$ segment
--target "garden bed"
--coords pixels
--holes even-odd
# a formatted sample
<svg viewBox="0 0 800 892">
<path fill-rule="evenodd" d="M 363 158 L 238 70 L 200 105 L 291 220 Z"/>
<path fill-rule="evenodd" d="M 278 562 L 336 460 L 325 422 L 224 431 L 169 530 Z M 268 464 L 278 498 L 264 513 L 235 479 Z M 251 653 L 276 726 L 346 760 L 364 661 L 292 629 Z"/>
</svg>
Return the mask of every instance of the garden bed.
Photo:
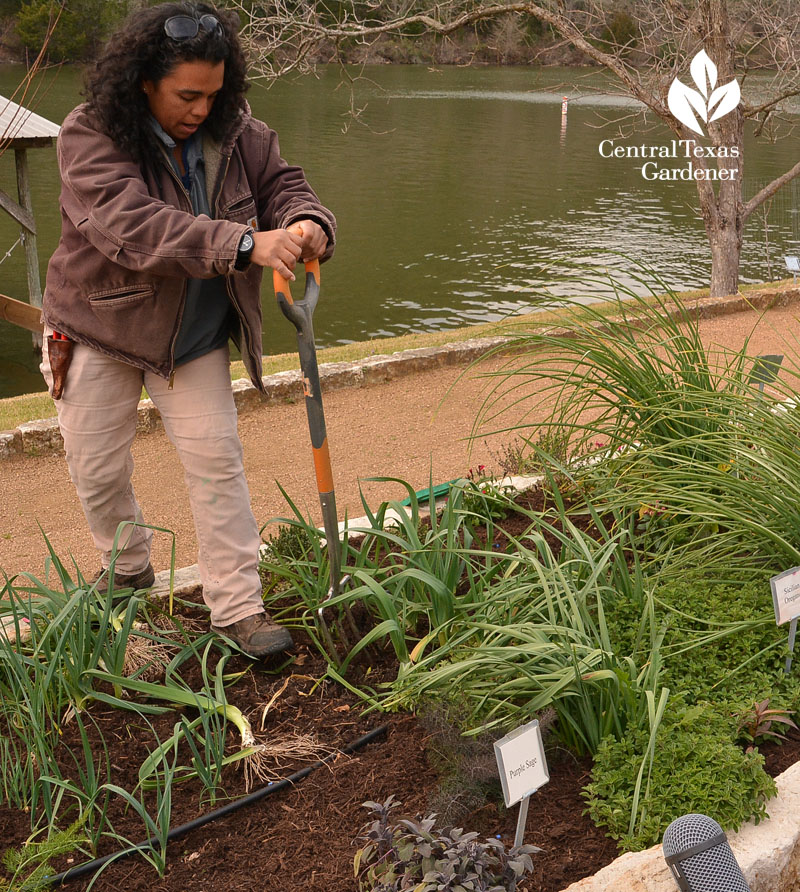
<svg viewBox="0 0 800 892">
<path fill-rule="evenodd" d="M 250 889 L 255 884 L 279 888 L 288 883 L 316 892 L 356 892 L 352 861 L 359 844 L 359 832 L 369 816 L 361 803 L 397 797 L 403 813 L 422 816 L 442 805 L 440 745 L 429 721 L 409 713 L 364 713 L 362 699 L 346 687 L 324 678 L 328 664 L 302 629 L 294 631 L 298 649 L 289 663 L 255 663 L 235 655 L 226 666 L 227 674 L 245 673 L 226 693 L 228 702 L 240 708 L 257 728 L 268 703 L 264 731 L 271 742 L 301 736 L 318 742 L 320 750 L 304 759 L 285 757 L 270 765 L 274 781 L 287 776 L 332 753 L 330 760 L 295 785 L 169 843 L 165 874 L 161 878 L 135 854 L 106 867 L 91 887 L 99 892 L 145 889 L 161 892 L 205 890 L 210 882 L 224 882 L 225 889 Z M 584 787 L 591 781 L 592 757 L 579 757 L 546 735 L 547 755 L 551 779 L 532 799 L 525 841 L 543 849 L 533 857 L 534 871 L 518 888 L 519 892 L 556 892 L 597 871 L 618 857 L 618 845 L 587 817 Z M 129 791 L 137 786 L 139 767 L 157 740 L 166 740 L 181 712 L 149 718 L 150 726 L 122 711 L 93 704 L 89 710 L 100 733 L 91 736 L 96 760 L 102 758 L 101 738 L 109 748 L 111 769 L 109 780 Z M 517 511 L 505 504 L 503 517 L 488 527 L 477 524 L 472 529 L 477 547 L 506 551 L 529 529 L 531 514 L 543 514 L 553 506 L 552 495 L 536 487 L 516 496 Z M 245 778 L 239 767 L 227 767 L 217 803 L 210 803 L 197 780 L 174 786 L 170 826 L 175 828 L 246 794 Z M 488 797 L 463 813 L 459 823 L 487 838 L 498 837 L 510 848 L 516 827 L 517 809 L 504 809 L 498 783 Z M 398 665 L 390 646 L 373 647 L 353 663 L 346 677 L 350 686 L 375 688 L 393 679 Z M 768 773 L 774 778 L 800 757 L 800 733 L 790 729 L 786 744 L 760 746 Z M 116 835 L 132 842 L 142 842 L 148 834 L 139 815 L 116 800 L 109 814 Z M 22 846 L 29 834 L 28 817 L 8 808 L 0 808 L 0 831 L 8 848 Z M 348 756 L 334 753 L 380 726 L 386 731 L 362 749 Z M 201 628 L 207 623 L 202 607 L 192 608 L 190 600 L 179 609 L 180 619 Z M 52 861 L 53 871 L 65 871 L 91 859 L 77 851 Z M 602 539 L 600 528 L 585 514 L 579 513 L 571 519 L 588 537 Z M 203 687 L 199 666 L 188 661 L 180 675 L 195 691 Z M 79 752 L 82 743 L 75 725 L 67 721 L 62 728 L 64 743 Z M 120 850 L 119 839 L 102 841 L 95 855 L 101 857 Z M 74 889 L 88 889 L 92 874 L 68 883 Z M 544 535 L 550 547 L 556 549 L 558 523 Z M 272 607 L 292 604 L 292 598 L 278 599 Z M 419 529 L 430 531 L 430 521 L 422 521 Z M 213 674 L 215 655 L 208 668 Z"/>
<path fill-rule="evenodd" d="M 339 685 L 327 683 L 314 689 L 313 680 L 325 674 L 324 662 L 300 635 L 295 661 L 275 675 L 257 664 L 229 693 L 230 701 L 258 714 L 288 678 L 289 684 L 270 709 L 267 727 L 274 738 L 287 733 L 311 735 L 329 747 L 342 748 L 373 728 L 386 725 L 386 733 L 355 754 L 338 757 L 296 785 L 170 843 L 166 874 L 161 879 L 135 855 L 107 867 L 92 888 L 100 892 L 151 890 L 155 892 L 205 892 L 213 882 L 231 890 L 259 888 L 302 888 L 312 892 L 354 892 L 353 861 L 359 830 L 367 818 L 364 800 L 383 800 L 394 793 L 408 814 L 427 813 L 441 775 L 427 758 L 430 730 L 412 714 L 362 716 L 358 698 Z M 617 846 L 586 817 L 582 788 L 589 781 L 591 758 L 578 758 L 562 748 L 547 748 L 551 780 L 532 799 L 525 840 L 544 849 L 534 857 L 534 873 L 520 887 L 520 892 L 555 892 L 609 864 L 618 854 Z M 118 710 L 91 709 L 112 751 L 113 781 L 128 789 L 135 787 L 138 766 L 153 735 Z M 464 826 L 485 836 L 499 835 L 510 847 L 516 826 L 516 808 L 506 811 L 498 797 L 469 813 Z M 173 797 L 173 827 L 191 820 L 215 807 L 201 801 L 195 784 L 176 787 Z M 769 774 L 775 777 L 800 758 L 800 734 L 791 730 L 786 744 L 761 747 Z M 0 809 L 0 831 L 6 848 L 23 844 L 29 832 L 27 816 L 6 808 Z M 115 830 L 137 842 L 144 837 L 142 821 L 131 813 L 114 815 Z M 224 788 L 232 798 L 245 794 L 242 772 L 229 768 Z M 76 853 L 53 864 L 58 871 L 75 866 L 81 859 Z M 279 774 L 285 776 L 309 763 L 287 760 Z M 228 667 L 234 672 L 251 666 L 240 657 Z M 70 882 L 65 888 L 86 889 L 90 878 Z M 156 729 L 166 734 L 175 717 L 159 721 Z M 116 849 L 105 845 L 98 854 L 107 854 Z M 64 728 L 67 743 L 72 733 L 69 724 Z"/>
<path fill-rule="evenodd" d="M 565 452 L 530 451 L 553 487 L 510 504 L 502 485 L 489 478 L 454 483 L 440 514 L 425 519 L 410 485 L 408 512 L 395 503 L 369 511 L 341 555 L 352 584 L 324 606 L 340 645 L 326 644 L 317 617 L 328 590 L 328 548 L 322 533 L 298 512 L 263 549 L 267 609 L 294 629 L 299 651 L 286 665 L 253 665 L 201 630 L 187 634 L 133 598 L 115 608 L 71 580 L 53 555 L 65 591 L 6 588 L 8 598 L 30 619 L 31 642 L 22 649 L 4 648 L 0 683 L 3 801 L 22 803 L 60 829 L 80 810 L 82 832 L 93 834 L 99 855 L 159 832 L 162 841 L 140 855 L 152 863 L 121 861 L 102 874 L 93 889 L 202 889 L 215 882 L 232 889 L 259 886 L 350 892 L 357 887 L 351 864 L 367 814 L 362 804 L 396 798 L 407 815 L 438 812 L 441 823 L 511 842 L 517 815 L 500 807 L 491 741 L 536 716 L 544 727 L 551 781 L 534 796 L 525 841 L 543 848 L 517 892 L 556 892 L 612 860 L 619 846 L 634 852 L 652 846 L 677 815 L 702 810 L 730 829 L 766 817 L 776 774 L 798 755 L 799 680 L 783 672 L 787 638 L 771 617 L 768 579 L 779 568 L 796 564 L 800 468 L 792 444 L 800 434 L 799 395 L 785 387 L 781 403 L 756 390 L 746 355 L 724 356 L 719 374 L 700 352 L 699 339 L 675 327 L 664 340 L 660 316 L 648 330 L 653 346 L 643 352 L 623 322 L 589 328 L 557 346 L 577 357 L 575 370 L 533 359 L 522 374 L 550 380 L 564 402 L 538 440 Z M 164 848 L 165 831 L 245 793 L 255 765 L 277 788 L 273 794 Z M 133 667 L 128 660 L 141 645 L 162 647 L 161 678 L 146 680 L 153 657 Z M 19 811 L 0 814 L 9 846 L 22 841 L 30 823 Z M 74 843 L 48 867 L 50 875 L 83 859 Z M 407 869 L 408 848 L 383 848 L 378 886 L 395 854 Z M 286 789 L 276 782 L 323 757 L 324 764 Z M 347 757 L 336 753 L 384 723 L 380 736 Z M 188 603 L 178 615 L 206 626 L 200 607 Z M 287 742 L 293 748 L 275 763 L 274 747 Z M 776 731 L 789 733 L 786 745 L 775 748 Z"/>
<path fill-rule="evenodd" d="M 354 892 L 353 857 L 359 844 L 358 833 L 368 817 L 362 802 L 396 796 L 406 814 L 426 814 L 442 802 L 436 795 L 442 776 L 430 754 L 437 749 L 430 726 L 410 713 L 364 715 L 360 698 L 334 681 L 316 682 L 325 675 L 326 663 L 302 631 L 296 631 L 297 651 L 289 665 L 258 664 L 235 656 L 226 667 L 228 673 L 246 672 L 226 696 L 258 725 L 265 705 L 271 703 L 264 726 L 270 741 L 300 735 L 315 739 L 324 749 L 307 759 L 284 758 L 273 765 L 275 779 L 288 776 L 328 752 L 341 749 L 371 730 L 385 725 L 385 733 L 351 756 L 338 755 L 294 786 L 169 843 L 165 877 L 160 878 L 135 855 L 108 866 L 91 888 L 99 891 L 148 889 L 163 892 L 205 890 L 212 881 L 224 882 L 226 889 L 251 889 L 254 883 L 275 888 L 289 882 L 313 892 Z M 519 887 L 520 892 L 556 892 L 602 868 L 618 855 L 617 845 L 587 818 L 583 788 L 590 781 L 591 757 L 579 757 L 548 739 L 548 761 L 552 780 L 532 800 L 525 842 L 539 846 L 532 875 Z M 154 733 L 161 739 L 168 737 L 178 713 L 152 718 L 152 729 L 121 711 L 95 704 L 90 711 L 110 751 L 111 781 L 128 790 L 135 788 L 139 766 L 153 745 Z M 244 774 L 233 765 L 225 770 L 223 792 L 215 805 L 205 801 L 197 781 L 175 786 L 170 824 L 175 828 L 246 793 Z M 492 797 L 463 814 L 463 826 L 490 838 L 498 836 L 510 847 L 516 826 L 516 808 L 505 810 L 497 786 Z M 529 525 L 531 512 L 543 511 L 549 500 L 541 490 L 531 490 L 518 497 L 525 513 L 508 513 L 491 535 L 493 545 L 504 548 Z M 397 668 L 393 653 L 384 647 L 357 661 L 347 678 L 355 686 L 390 680 Z M 792 730 L 784 746 L 763 746 L 767 771 L 774 777 L 800 757 L 800 734 Z M 13 810 L 0 807 L 0 828 L 6 848 L 23 845 L 29 833 L 28 818 Z M 141 818 L 118 802 L 109 814 L 116 833 L 135 843 L 147 837 Z M 55 871 L 64 871 L 88 859 L 75 852 L 52 862 Z M 74 723 L 63 725 L 64 742 L 79 750 L 81 745 Z M 181 675 L 195 690 L 203 683 L 198 670 L 187 665 Z M 202 612 L 184 606 L 182 618 L 203 622 Z M 120 849 L 117 841 L 100 843 L 98 857 Z M 70 882 L 71 888 L 86 889 L 92 876 Z M 486 545 L 486 530 L 476 527 L 476 540 Z M 580 516 L 578 526 L 591 532 L 592 524 Z M 92 742 L 97 756 L 102 752 L 97 735 Z"/>
<path fill-rule="evenodd" d="M 208 889 L 210 881 L 224 883 L 225 890 L 302 887 L 310 892 L 352 892 L 356 887 L 352 869 L 358 833 L 368 816 L 362 802 L 397 796 L 405 813 L 427 813 L 441 776 L 427 758 L 430 730 L 412 714 L 363 715 L 358 697 L 331 682 L 316 687 L 314 681 L 325 674 L 325 664 L 299 632 L 296 659 L 278 673 L 239 657 L 227 665 L 229 671 L 251 670 L 228 693 L 228 699 L 248 713 L 255 713 L 255 727 L 265 704 L 281 691 L 270 710 L 266 727 L 271 738 L 301 734 L 311 736 L 329 748 L 342 748 L 373 728 L 386 725 L 386 734 L 353 755 L 337 757 L 296 785 L 170 843 L 165 876 L 160 880 L 136 855 L 107 867 L 92 888 L 101 892 L 121 889 L 196 892 Z M 587 779 L 591 760 L 579 759 L 559 748 L 548 753 L 552 781 L 535 796 L 525 839 L 545 850 L 536 856 L 534 876 L 522 889 L 556 892 L 573 881 L 596 871 L 616 856 L 616 846 L 583 815 L 582 788 Z M 110 749 L 114 782 L 127 789 L 135 788 L 139 765 L 154 741 L 152 731 L 122 711 L 95 707 L 91 710 Z M 470 813 L 464 821 L 468 828 L 511 844 L 516 826 L 516 811 L 503 808 L 498 785 L 496 797 Z M 197 783 L 175 786 L 171 822 L 174 828 L 216 807 L 201 801 Z M 21 846 L 29 834 L 28 817 L 9 809 L 0 809 L 0 830 L 6 847 Z M 144 838 L 143 823 L 130 809 L 126 815 L 119 806 L 111 816 L 115 831 L 135 842 Z M 243 772 L 226 768 L 225 789 L 231 799 L 245 794 Z M 172 715 L 152 720 L 159 737 L 167 736 L 176 718 Z M 278 774 L 283 777 L 308 765 L 308 761 L 284 760 Z M 76 853 L 52 863 L 58 871 L 70 869 L 83 859 Z M 80 747 L 74 727 L 64 726 L 65 743 Z M 374 663 L 370 676 L 380 676 L 391 664 Z M 91 877 L 71 882 L 66 888 L 85 889 Z M 98 857 L 116 850 L 112 845 L 100 845 Z"/>
</svg>

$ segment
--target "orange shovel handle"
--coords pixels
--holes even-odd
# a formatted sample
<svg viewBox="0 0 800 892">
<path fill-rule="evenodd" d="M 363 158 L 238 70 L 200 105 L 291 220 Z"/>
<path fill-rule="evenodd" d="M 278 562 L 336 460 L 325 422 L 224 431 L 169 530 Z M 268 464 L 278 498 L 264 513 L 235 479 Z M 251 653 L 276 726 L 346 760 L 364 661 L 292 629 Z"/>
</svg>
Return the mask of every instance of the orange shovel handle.
<svg viewBox="0 0 800 892">
<path fill-rule="evenodd" d="M 289 281 L 281 275 L 277 270 L 273 270 L 273 286 L 276 295 L 283 294 L 289 304 L 294 303 L 291 293 Z M 320 283 L 320 261 L 316 259 L 305 263 L 306 276 L 312 274 L 318 286 Z"/>
</svg>

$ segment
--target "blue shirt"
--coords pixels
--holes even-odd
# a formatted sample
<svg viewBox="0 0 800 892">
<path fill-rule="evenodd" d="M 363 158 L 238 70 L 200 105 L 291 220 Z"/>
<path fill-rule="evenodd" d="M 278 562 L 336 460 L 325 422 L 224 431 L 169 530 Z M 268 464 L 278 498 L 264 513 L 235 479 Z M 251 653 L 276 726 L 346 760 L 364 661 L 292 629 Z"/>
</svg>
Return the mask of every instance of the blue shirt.
<svg viewBox="0 0 800 892">
<path fill-rule="evenodd" d="M 224 277 L 219 276 L 209 279 L 188 279 L 186 300 L 174 349 L 174 367 L 204 355 L 226 344 L 230 335 L 234 318 Z M 181 173 L 180 167 L 173 154 L 176 143 L 151 115 L 150 124 L 156 134 L 167 149 L 167 153 L 174 169 L 189 194 L 194 214 L 213 217 L 209 204 L 202 147 L 202 138 L 199 130 L 183 143 L 182 158 L 185 173 Z"/>
</svg>

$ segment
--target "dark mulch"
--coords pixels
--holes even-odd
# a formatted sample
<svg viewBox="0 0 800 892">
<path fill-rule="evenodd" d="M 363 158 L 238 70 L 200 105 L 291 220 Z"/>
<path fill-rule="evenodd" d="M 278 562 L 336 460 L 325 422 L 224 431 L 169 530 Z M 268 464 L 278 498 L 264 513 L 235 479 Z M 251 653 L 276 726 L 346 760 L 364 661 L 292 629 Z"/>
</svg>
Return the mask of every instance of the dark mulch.
<svg viewBox="0 0 800 892">
<path fill-rule="evenodd" d="M 366 799 L 383 800 L 394 794 L 407 814 L 425 813 L 440 776 L 428 760 L 425 726 L 411 714 L 363 715 L 357 697 L 332 683 L 314 686 L 325 668 L 320 658 L 301 642 L 297 662 L 275 677 L 257 665 L 231 692 L 230 700 L 257 712 L 252 721 L 256 726 L 263 706 L 290 676 L 290 682 L 269 712 L 267 726 L 272 734 L 310 733 L 330 747 L 342 748 L 375 727 L 386 725 L 386 733 L 353 755 L 339 756 L 291 787 L 178 839 L 170 844 L 166 874 L 162 880 L 136 856 L 108 866 L 92 888 L 101 892 L 148 889 L 160 892 L 198 892 L 211 889 L 214 883 L 227 890 L 304 888 L 310 892 L 355 892 L 352 864 L 359 831 L 369 816 L 362 804 Z M 615 856 L 615 846 L 584 816 L 581 789 L 587 781 L 591 763 L 556 748 L 549 753 L 551 781 L 533 798 L 525 840 L 546 850 L 535 858 L 536 872 L 528 890 L 556 890 L 596 870 Z M 154 738 L 145 724 L 121 712 L 95 707 L 91 709 L 112 752 L 113 781 L 128 790 L 135 786 L 137 769 Z M 500 801 L 491 801 L 464 817 L 464 826 L 485 836 L 498 836 L 510 847 L 516 827 L 516 807 L 507 812 Z M 178 785 L 173 792 L 172 827 L 188 822 L 213 807 L 199 801 L 198 785 Z M 21 845 L 28 833 L 28 817 L 7 809 L 0 809 L 0 833 L 6 846 Z M 139 819 L 116 806 L 111 814 L 116 830 L 138 842 L 147 835 Z M 232 799 L 245 793 L 241 771 L 226 770 L 226 792 Z M 165 737 L 176 718 L 153 718 L 155 729 Z M 283 777 L 305 766 L 303 762 L 289 761 L 280 772 Z M 71 882 L 74 889 L 87 889 L 88 878 Z M 55 865 L 63 871 L 82 859 L 76 858 Z M 245 668 L 245 660 L 229 662 L 230 670 Z M 116 850 L 114 846 L 103 844 L 100 856 Z M 73 736 L 68 724 L 64 737 Z"/>
<path fill-rule="evenodd" d="M 299 632 L 296 659 L 282 668 L 232 658 L 227 671 L 250 670 L 229 692 L 229 699 L 248 713 L 257 728 L 265 704 L 277 695 L 264 726 L 271 740 L 299 733 L 312 735 L 333 750 L 341 749 L 374 728 L 385 725 L 385 734 L 350 756 L 339 755 L 294 785 L 170 843 L 166 873 L 162 879 L 137 856 L 121 860 L 106 868 L 92 888 L 100 892 L 147 890 L 154 892 L 208 892 L 213 889 L 324 892 L 357 892 L 352 866 L 360 829 L 369 817 L 361 803 L 396 796 L 406 814 L 425 814 L 440 779 L 431 755 L 428 726 L 411 714 L 362 714 L 362 701 L 335 683 L 316 683 L 325 672 L 325 664 Z M 519 892 L 556 892 L 603 867 L 617 856 L 616 846 L 586 818 L 581 791 L 588 781 L 591 762 L 551 746 L 547 754 L 551 780 L 531 801 L 525 840 L 545 850 L 534 857 L 535 872 Z M 146 723 L 127 714 L 94 704 L 90 710 L 110 747 L 113 782 L 129 790 L 136 786 L 138 768 L 155 738 Z M 197 782 L 174 787 L 171 822 L 173 829 L 246 792 L 242 772 L 230 766 L 224 774 L 225 793 L 214 806 L 203 799 Z M 506 810 L 503 806 L 499 795 L 466 815 L 461 823 L 466 829 L 513 844 L 518 809 Z M 792 731 L 786 745 L 762 747 L 770 773 L 776 775 L 800 758 L 800 734 Z M 29 832 L 29 816 L 0 808 L 0 834 L 5 846 L 21 846 Z M 390 655 L 372 654 L 368 675 L 366 664 L 354 668 L 353 683 L 375 685 L 392 675 Z M 116 831 L 136 842 L 149 835 L 139 818 L 116 802 L 110 812 Z M 177 713 L 151 720 L 161 740 L 170 735 Z M 309 763 L 290 759 L 275 766 L 276 776 L 286 777 Z M 64 725 L 65 740 L 77 745 L 75 723 Z M 62 871 L 84 860 L 78 856 L 54 865 Z M 88 878 L 74 881 L 66 888 L 87 889 Z M 100 856 L 118 848 L 110 841 L 101 843 Z M 200 685 L 188 666 L 180 671 L 188 681 Z"/>
<path fill-rule="evenodd" d="M 406 813 L 425 813 L 440 776 L 428 759 L 425 727 L 412 714 L 362 716 L 357 698 L 333 683 L 315 687 L 310 679 L 323 673 L 323 663 L 301 644 L 298 655 L 301 666 L 287 667 L 277 679 L 256 667 L 236 689 L 252 706 L 264 704 L 293 673 L 292 681 L 270 711 L 272 734 L 304 731 L 335 747 L 343 747 L 376 726 L 386 725 L 386 734 L 351 756 L 339 756 L 291 787 L 170 843 L 166 875 L 161 879 L 137 857 L 122 860 L 107 868 L 92 888 L 100 892 L 148 890 L 155 892 L 207 892 L 216 886 L 226 890 L 303 888 L 309 892 L 356 892 L 352 864 L 359 830 L 368 816 L 361 803 L 368 799 L 383 800 L 394 793 Z M 556 892 L 603 867 L 617 855 L 616 846 L 585 817 L 581 790 L 589 779 L 590 759 L 578 759 L 562 749 L 547 750 L 551 781 L 535 794 L 530 807 L 525 840 L 545 850 L 534 857 L 535 873 L 521 889 L 527 892 Z M 150 733 L 117 711 L 93 710 L 113 749 L 114 781 L 131 790 Z M 508 847 L 513 843 L 517 809 L 507 810 L 495 799 L 464 817 L 463 826 L 484 836 L 499 835 Z M 198 790 L 189 785 L 175 787 L 171 826 L 176 827 L 212 808 L 198 800 Z M 769 772 L 776 775 L 800 757 L 800 734 L 793 731 L 786 745 L 763 747 Z M 20 845 L 27 835 L 28 817 L 6 809 L 0 811 L 0 831 L 5 845 Z M 146 835 L 140 820 L 115 808 L 114 823 L 118 830 L 137 842 Z M 226 790 L 232 798 L 245 792 L 241 773 L 230 770 L 226 776 Z M 281 774 L 287 775 L 304 764 L 290 761 Z M 87 889 L 89 879 L 71 882 L 69 888 Z M 58 863 L 60 871 L 81 860 Z M 114 851 L 114 846 L 104 845 L 99 854 Z M 164 729 L 171 726 L 175 716 L 164 722 Z"/>
</svg>

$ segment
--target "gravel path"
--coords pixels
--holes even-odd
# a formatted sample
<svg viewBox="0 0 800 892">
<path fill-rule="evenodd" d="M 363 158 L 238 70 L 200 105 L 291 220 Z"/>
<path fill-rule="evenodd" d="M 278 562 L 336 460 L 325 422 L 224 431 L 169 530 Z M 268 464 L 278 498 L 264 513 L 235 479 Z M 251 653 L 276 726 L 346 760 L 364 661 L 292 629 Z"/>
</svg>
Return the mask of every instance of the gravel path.
<svg viewBox="0 0 800 892">
<path fill-rule="evenodd" d="M 326 416 L 339 515 L 361 516 L 360 485 L 371 506 L 388 497 L 403 496 L 398 484 L 367 482 L 365 478 L 380 476 L 402 477 L 417 489 L 427 486 L 431 474 L 436 483 L 458 477 L 480 464 L 497 470 L 497 457 L 514 434 L 481 435 L 472 443 L 468 440 L 476 414 L 487 391 L 487 380 L 479 378 L 480 371 L 449 368 L 414 374 L 384 384 L 334 391 L 324 395 Z M 0 568 L 10 576 L 25 571 L 41 577 L 45 570 L 47 553 L 42 530 L 62 560 L 73 558 L 86 575 L 99 566 L 62 454 L 36 457 L 20 456 L 0 461 Z M 310 451 L 304 405 L 298 403 L 263 407 L 240 416 L 239 426 L 254 512 L 260 524 L 289 510 L 276 484 L 280 482 L 299 507 L 321 522 Z M 196 542 L 180 465 L 162 430 L 136 437 L 134 485 L 147 521 L 176 533 L 176 566 L 181 567 L 196 562 Z M 701 322 L 705 342 L 738 349 L 750 335 L 749 354 L 782 353 L 799 365 L 800 304 L 764 313 L 742 312 Z M 168 567 L 172 537 L 156 532 L 153 560 L 156 570 Z"/>
</svg>

